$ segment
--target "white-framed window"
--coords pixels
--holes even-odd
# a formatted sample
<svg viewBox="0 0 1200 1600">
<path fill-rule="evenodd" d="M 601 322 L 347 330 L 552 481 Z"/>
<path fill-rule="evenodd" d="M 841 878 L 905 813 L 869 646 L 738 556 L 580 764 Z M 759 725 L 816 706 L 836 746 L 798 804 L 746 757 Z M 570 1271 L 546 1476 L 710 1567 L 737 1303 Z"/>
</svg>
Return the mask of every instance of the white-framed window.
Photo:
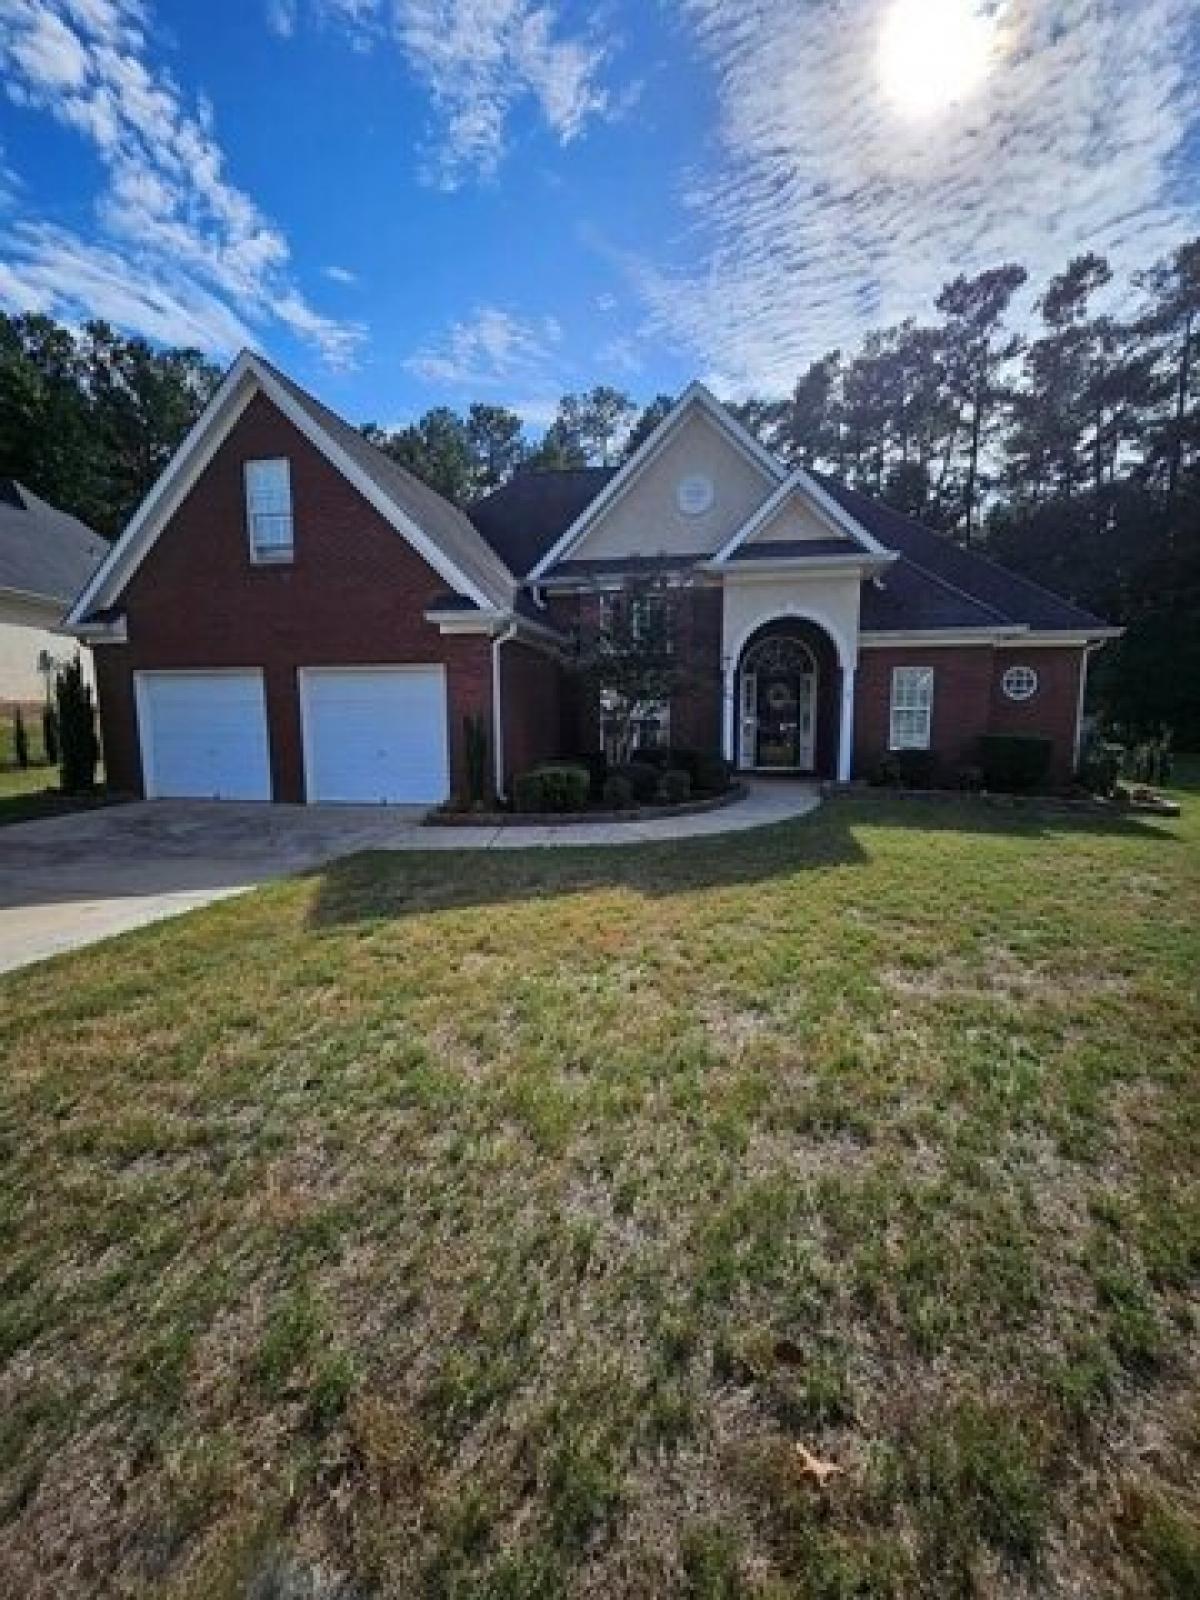
<svg viewBox="0 0 1200 1600">
<path fill-rule="evenodd" d="M 909 749 L 929 750 L 931 742 L 934 672 L 933 667 L 900 666 L 893 669 L 891 691 L 889 747 L 893 751 Z"/>
<path fill-rule="evenodd" d="M 631 749 L 635 751 L 670 748 L 670 701 L 648 702 L 639 708 L 639 712 L 632 725 Z M 619 758 L 621 741 L 624 730 L 623 723 L 615 698 L 603 690 L 600 696 L 600 748 L 611 761 Z"/>
<path fill-rule="evenodd" d="M 255 563 L 288 562 L 293 559 L 294 543 L 290 466 L 286 458 L 245 461 L 244 469 L 247 525 L 251 557 Z"/>
<path fill-rule="evenodd" d="M 1006 669 L 1001 679 L 1003 694 L 1011 700 L 1019 702 L 1029 700 L 1036 694 L 1039 683 L 1038 675 L 1035 669 L 1025 664 L 1014 664 Z"/>
</svg>

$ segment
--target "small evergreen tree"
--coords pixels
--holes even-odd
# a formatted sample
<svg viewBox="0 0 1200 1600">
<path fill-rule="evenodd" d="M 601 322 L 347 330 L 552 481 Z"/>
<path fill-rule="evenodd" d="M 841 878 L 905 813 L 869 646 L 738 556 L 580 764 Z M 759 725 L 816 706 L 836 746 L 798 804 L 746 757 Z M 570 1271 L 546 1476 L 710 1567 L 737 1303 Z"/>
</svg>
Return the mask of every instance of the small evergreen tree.
<svg viewBox="0 0 1200 1600">
<path fill-rule="evenodd" d="M 57 766 L 59 757 L 58 719 L 56 710 L 52 701 L 48 699 L 43 709 L 42 716 L 43 748 L 46 763 Z"/>
<path fill-rule="evenodd" d="M 29 765 L 28 735 L 26 731 L 21 707 L 17 704 L 13 711 L 12 735 L 14 755 L 17 767 L 25 770 Z"/>
<path fill-rule="evenodd" d="M 464 747 L 468 803 L 472 809 L 482 809 L 488 797 L 487 760 L 488 748 L 488 736 L 483 716 L 479 714 L 470 714 L 464 717 Z"/>
<path fill-rule="evenodd" d="M 58 671 L 55 688 L 60 754 L 61 787 L 67 793 L 80 793 L 95 787 L 95 773 L 99 755 L 99 746 L 96 731 L 94 700 L 90 686 L 85 682 L 80 661 L 78 656 Z"/>
</svg>

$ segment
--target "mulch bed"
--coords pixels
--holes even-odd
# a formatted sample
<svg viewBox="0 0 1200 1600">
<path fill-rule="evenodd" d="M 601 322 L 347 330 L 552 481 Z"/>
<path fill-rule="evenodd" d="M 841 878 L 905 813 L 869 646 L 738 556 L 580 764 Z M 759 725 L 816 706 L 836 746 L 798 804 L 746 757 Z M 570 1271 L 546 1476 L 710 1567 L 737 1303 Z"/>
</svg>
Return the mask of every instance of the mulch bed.
<svg viewBox="0 0 1200 1600">
<path fill-rule="evenodd" d="M 573 813 L 519 813 L 508 811 L 434 811 L 425 818 L 426 826 L 459 827 L 489 826 L 504 827 L 570 827 L 585 824 L 634 823 L 700 814 L 722 808 L 742 798 L 746 792 L 743 785 L 734 784 L 722 794 L 702 797 L 678 804 L 631 807 L 620 810 L 589 810 Z"/>
</svg>

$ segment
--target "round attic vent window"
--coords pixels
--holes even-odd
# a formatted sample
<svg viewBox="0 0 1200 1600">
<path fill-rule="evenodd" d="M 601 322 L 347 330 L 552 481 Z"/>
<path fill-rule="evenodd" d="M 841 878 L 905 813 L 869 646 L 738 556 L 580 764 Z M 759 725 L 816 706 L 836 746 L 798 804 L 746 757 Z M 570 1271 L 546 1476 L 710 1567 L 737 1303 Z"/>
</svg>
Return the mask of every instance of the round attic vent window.
<svg viewBox="0 0 1200 1600">
<path fill-rule="evenodd" d="M 1009 667 L 1002 676 L 1002 689 L 1007 698 L 1014 701 L 1023 701 L 1031 699 L 1036 693 L 1038 688 L 1038 675 L 1034 669 L 1026 665 L 1018 664 Z"/>
<path fill-rule="evenodd" d="M 714 491 L 711 479 L 704 475 L 697 474 L 685 477 L 678 483 L 677 500 L 680 511 L 688 515 L 701 515 L 712 507 L 714 496 Z"/>
</svg>

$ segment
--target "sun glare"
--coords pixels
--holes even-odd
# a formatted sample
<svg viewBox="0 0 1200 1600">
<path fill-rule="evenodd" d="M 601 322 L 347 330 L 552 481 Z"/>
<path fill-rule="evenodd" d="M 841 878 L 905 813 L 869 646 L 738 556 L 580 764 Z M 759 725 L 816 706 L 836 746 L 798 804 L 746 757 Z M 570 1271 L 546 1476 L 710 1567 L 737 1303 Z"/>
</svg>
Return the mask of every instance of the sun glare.
<svg viewBox="0 0 1200 1600">
<path fill-rule="evenodd" d="M 885 19 L 879 45 L 879 71 L 885 92 L 903 114 L 923 118 L 972 95 L 986 78 L 994 56 L 997 30 L 995 8 L 987 8 L 978 0 L 893 0 Z"/>
</svg>

